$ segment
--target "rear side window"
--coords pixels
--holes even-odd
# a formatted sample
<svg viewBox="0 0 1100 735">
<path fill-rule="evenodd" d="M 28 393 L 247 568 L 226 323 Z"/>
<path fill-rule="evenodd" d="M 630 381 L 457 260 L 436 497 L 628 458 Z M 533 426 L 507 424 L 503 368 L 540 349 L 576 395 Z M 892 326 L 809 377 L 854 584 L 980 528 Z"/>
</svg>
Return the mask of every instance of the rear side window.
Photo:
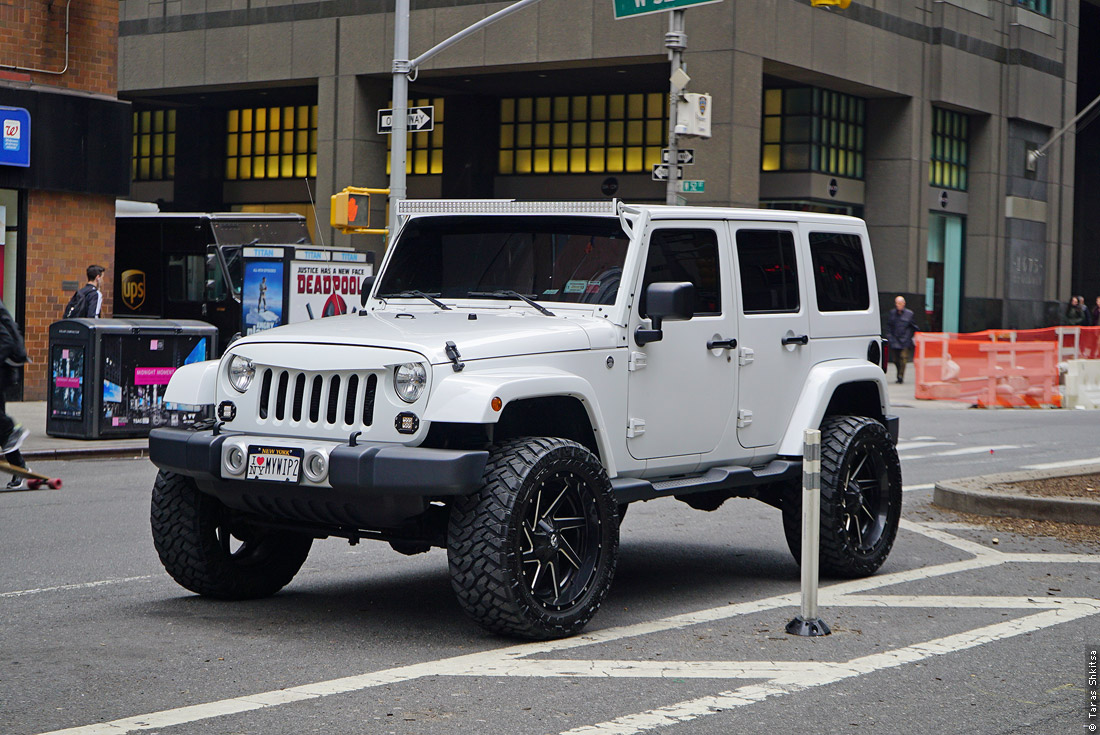
<svg viewBox="0 0 1100 735">
<path fill-rule="evenodd" d="M 695 299 L 694 312 L 695 316 L 717 315 L 721 313 L 721 291 L 717 235 L 714 231 L 706 229 L 657 229 L 652 233 L 643 282 L 643 289 L 640 301 L 640 314 L 646 317 L 645 290 L 653 282 L 692 282 L 695 287 Z"/>
<path fill-rule="evenodd" d="M 861 241 L 858 235 L 846 233 L 811 232 L 809 238 L 818 306 L 820 312 L 855 311 L 865 311 L 870 305 L 867 272 Z"/>
<path fill-rule="evenodd" d="M 799 311 L 799 295 L 794 237 L 791 231 L 757 230 L 739 230 L 736 234 L 736 240 L 744 313 L 749 314 L 795 312 Z"/>
</svg>

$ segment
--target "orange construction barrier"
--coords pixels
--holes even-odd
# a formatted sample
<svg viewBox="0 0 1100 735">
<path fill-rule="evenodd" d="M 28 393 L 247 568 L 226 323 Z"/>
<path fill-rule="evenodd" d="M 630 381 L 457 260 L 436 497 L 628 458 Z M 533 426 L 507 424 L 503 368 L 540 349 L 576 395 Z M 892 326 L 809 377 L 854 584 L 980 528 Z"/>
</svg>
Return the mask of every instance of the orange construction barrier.
<svg viewBox="0 0 1100 735">
<path fill-rule="evenodd" d="M 985 407 L 1027 407 L 1060 406 L 1059 364 L 1069 359 L 1100 359 L 1100 327 L 1053 327 L 1033 330 L 989 330 L 973 333 L 916 333 L 914 363 L 916 377 L 915 397 L 919 399 L 963 400 Z"/>
</svg>

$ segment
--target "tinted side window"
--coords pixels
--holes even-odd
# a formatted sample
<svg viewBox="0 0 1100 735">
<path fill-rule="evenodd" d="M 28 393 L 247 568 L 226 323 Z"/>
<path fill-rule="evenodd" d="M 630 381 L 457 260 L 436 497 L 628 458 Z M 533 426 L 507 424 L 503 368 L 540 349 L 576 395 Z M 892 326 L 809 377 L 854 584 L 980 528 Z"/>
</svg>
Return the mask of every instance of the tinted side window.
<svg viewBox="0 0 1100 735">
<path fill-rule="evenodd" d="M 721 313 L 721 291 L 717 235 L 714 231 L 705 229 L 657 229 L 652 234 L 646 263 L 640 307 L 640 315 L 646 316 L 645 290 L 651 283 L 691 281 L 695 287 L 694 315 L 717 315 Z"/>
<path fill-rule="evenodd" d="M 738 230 L 736 237 L 744 312 L 748 314 L 755 313 L 797 312 L 799 308 L 799 295 L 794 237 L 791 231 L 755 230 Z"/>
<path fill-rule="evenodd" d="M 866 267 L 860 237 L 853 234 L 814 232 L 809 235 L 818 306 L 820 312 L 850 311 L 862 311 L 868 309 L 870 304 Z"/>
</svg>

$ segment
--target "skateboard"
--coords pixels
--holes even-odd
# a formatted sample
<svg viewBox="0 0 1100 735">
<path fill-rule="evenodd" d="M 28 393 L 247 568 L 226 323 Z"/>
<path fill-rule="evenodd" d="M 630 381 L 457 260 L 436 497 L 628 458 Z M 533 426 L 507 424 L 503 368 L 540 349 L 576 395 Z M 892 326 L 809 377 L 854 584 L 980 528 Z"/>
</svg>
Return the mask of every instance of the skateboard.
<svg viewBox="0 0 1100 735">
<path fill-rule="evenodd" d="M 59 478 L 54 478 L 32 471 L 28 469 L 12 465 L 5 461 L 0 460 L 0 474 L 9 473 L 27 479 L 27 487 L 32 490 L 36 490 L 45 485 L 51 489 L 58 489 L 62 487 L 62 480 Z"/>
</svg>

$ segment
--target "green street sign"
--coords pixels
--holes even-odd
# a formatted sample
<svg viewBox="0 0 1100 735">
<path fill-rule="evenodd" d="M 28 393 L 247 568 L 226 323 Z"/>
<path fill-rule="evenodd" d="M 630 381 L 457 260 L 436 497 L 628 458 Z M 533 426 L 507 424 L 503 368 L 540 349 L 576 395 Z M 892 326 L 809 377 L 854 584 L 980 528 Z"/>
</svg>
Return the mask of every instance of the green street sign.
<svg viewBox="0 0 1100 735">
<path fill-rule="evenodd" d="M 719 2 L 722 0 L 614 0 L 614 12 L 615 20 L 633 16 L 650 13 L 668 11 L 690 6 Z"/>
<path fill-rule="evenodd" d="M 678 183 L 681 193 L 705 193 L 705 180 L 683 180 Z"/>
</svg>

